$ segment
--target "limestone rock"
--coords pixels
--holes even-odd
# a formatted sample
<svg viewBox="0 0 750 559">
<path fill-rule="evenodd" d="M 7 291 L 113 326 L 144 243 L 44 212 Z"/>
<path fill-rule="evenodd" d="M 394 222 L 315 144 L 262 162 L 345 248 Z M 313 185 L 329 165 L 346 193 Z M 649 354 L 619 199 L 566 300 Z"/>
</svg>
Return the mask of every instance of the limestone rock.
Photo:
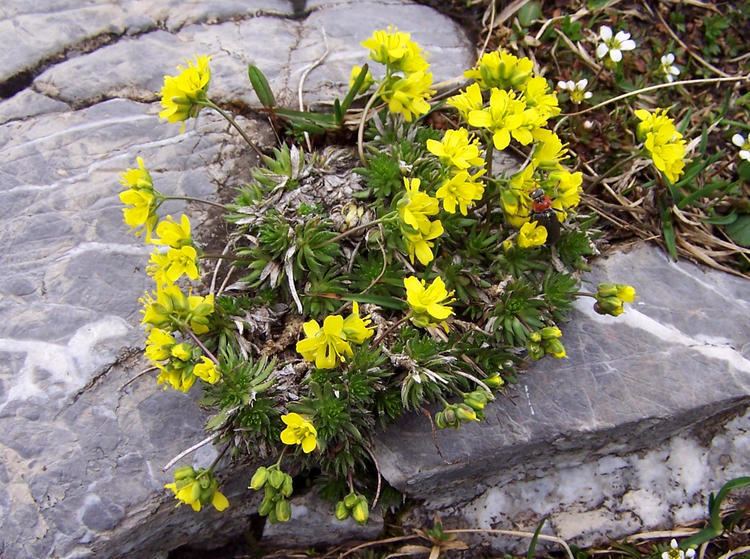
<svg viewBox="0 0 750 559">
<path fill-rule="evenodd" d="M 587 280 L 633 283 L 640 297 L 618 318 L 596 315 L 590 299 L 579 300 L 570 322 L 562 327 L 568 360 L 544 359 L 519 377 L 519 383 L 487 408 L 485 422 L 465 426 L 457 431 L 438 431 L 435 443 L 425 418 L 411 415 L 378 438 L 377 454 L 383 476 L 393 485 L 415 498 L 427 500 L 429 509 L 451 508 L 460 517 L 461 505 L 477 496 L 465 517 L 489 521 L 490 515 L 479 512 L 483 503 L 492 511 L 492 518 L 518 521 L 527 505 L 536 521 L 554 503 L 576 503 L 575 491 L 588 482 L 581 499 L 590 504 L 599 503 L 609 478 L 596 474 L 606 469 L 622 470 L 618 457 L 654 450 L 650 463 L 655 466 L 681 440 L 667 441 L 694 426 L 704 426 L 712 438 L 719 437 L 734 449 L 729 458 L 737 465 L 750 463 L 750 448 L 722 433 L 720 418 L 743 412 L 750 402 L 750 365 L 747 333 L 750 329 L 750 284 L 744 280 L 689 264 L 669 262 L 659 250 L 644 245 L 628 253 L 619 253 L 598 262 Z M 685 519 L 693 504 L 675 499 L 652 516 L 642 515 L 634 508 L 629 523 L 605 523 L 607 537 L 619 535 L 636 526 L 651 528 Z M 559 528 L 567 537 L 586 534 L 590 541 L 605 534 L 583 521 Z M 603 495 L 637 499 L 639 489 L 654 491 L 650 486 L 638 485 L 636 475 L 623 469 L 620 476 L 629 476 L 632 491 L 605 491 Z M 703 477 L 709 485 L 689 490 L 715 491 L 726 479 L 714 456 L 712 469 Z M 674 462 L 696 460 L 687 449 Z M 578 509 L 561 507 L 555 511 L 563 517 Z M 617 506 L 618 514 L 627 514 L 627 500 Z M 567 478 L 578 474 L 583 481 L 569 484 Z M 534 506 L 530 491 L 538 492 L 540 502 Z M 640 462 L 644 475 L 648 475 L 648 462 Z"/>
</svg>

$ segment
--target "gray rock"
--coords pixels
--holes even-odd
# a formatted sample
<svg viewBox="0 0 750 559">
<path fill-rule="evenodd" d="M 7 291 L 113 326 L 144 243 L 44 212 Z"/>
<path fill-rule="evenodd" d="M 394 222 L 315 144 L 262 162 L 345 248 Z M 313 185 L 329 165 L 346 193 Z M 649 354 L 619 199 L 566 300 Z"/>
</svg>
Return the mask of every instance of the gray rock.
<svg viewBox="0 0 750 559">
<path fill-rule="evenodd" d="M 339 12 L 352 20 L 338 26 L 324 8 L 315 9 L 310 23 L 300 19 L 299 3 L 276 0 L 219 0 L 186 3 L 173 0 L 127 0 L 123 2 L 55 0 L 41 4 L 20 0 L 0 6 L 0 32 L 10 48 L 0 63 L 0 93 L 14 97 L 0 102 L 0 268 L 0 514 L 0 556 L 16 559 L 56 557 L 154 557 L 189 542 L 219 541 L 245 529 L 258 499 L 246 489 L 250 473 L 237 469 L 221 483 L 232 505 L 223 515 L 210 510 L 197 515 L 176 503 L 163 486 L 172 476 L 160 469 L 173 456 L 202 439 L 204 415 L 196 405 L 196 396 L 158 390 L 150 373 L 125 386 L 146 366 L 138 357 L 143 347 L 138 298 L 150 285 L 144 271 L 148 251 L 121 222 L 119 173 L 143 156 L 160 191 L 176 195 L 231 198 L 230 189 L 246 180 L 253 159 L 224 121 L 206 111 L 181 134 L 179 125 L 158 123 L 157 95 L 163 76 L 188 57 L 204 53 L 214 55 L 212 91 L 218 100 L 241 106 L 256 103 L 245 74 L 248 62 L 262 66 L 282 102 L 295 103 L 298 77 L 317 52 L 306 53 L 320 24 L 330 27 L 334 62 L 339 48 L 348 47 L 344 59 L 367 56 L 349 35 L 401 17 L 414 30 L 428 18 L 441 32 L 435 47 L 448 49 L 456 64 L 472 55 L 467 41 L 449 20 L 422 7 L 402 2 L 384 2 L 378 20 L 372 20 L 377 4 L 367 3 L 367 12 Z M 216 217 L 197 205 L 168 202 L 163 213 L 188 212 L 197 226 Z M 308 531 L 329 530 L 330 519 L 302 501 L 297 512 L 308 519 Z M 271 131 L 262 119 L 240 121 L 261 146 L 271 144 Z M 216 455 L 208 445 L 184 461 L 206 466 Z M 462 71 L 441 62 L 445 76 Z M 338 534 L 361 534 L 346 524 Z M 337 72 L 323 80 L 334 88 Z M 422 36 L 429 51 L 431 36 Z M 377 521 L 366 530 L 379 530 Z M 330 72 L 326 64 L 317 73 Z"/>
<path fill-rule="evenodd" d="M 313 492 L 309 492 L 303 496 L 292 499 L 292 521 L 288 523 L 266 524 L 263 533 L 263 545 L 270 547 L 293 548 L 327 545 L 338 545 L 354 540 L 369 540 L 377 538 L 383 529 L 384 522 L 383 518 L 377 511 L 373 511 L 367 524 L 363 526 L 358 525 L 351 517 L 345 521 L 338 521 L 333 515 L 333 508 L 331 504 L 323 500 Z"/>
<path fill-rule="evenodd" d="M 568 358 L 563 361 L 547 359 L 539 362 L 487 410 L 487 420 L 455 431 L 438 431 L 433 442 L 429 425 L 423 417 L 410 416 L 378 438 L 377 455 L 384 478 L 409 495 L 429 502 L 428 508 L 462 511 L 460 504 L 479 496 L 467 518 L 524 519 L 523 506 L 529 506 L 535 520 L 555 503 L 574 503 L 576 498 L 558 499 L 554 491 L 575 493 L 593 471 L 617 463 L 617 456 L 653 451 L 653 465 L 682 439 L 667 440 L 694 426 L 715 426 L 710 434 L 733 447 L 729 455 L 736 464 L 750 463 L 750 449 L 743 442 L 729 443 L 731 432 L 722 433 L 720 418 L 742 412 L 750 401 L 750 362 L 747 358 L 748 347 L 750 284 L 738 278 L 685 263 L 670 263 L 659 250 L 644 245 L 628 253 L 619 253 L 598 262 L 588 282 L 613 281 L 634 284 L 640 293 L 636 303 L 618 318 L 596 315 L 590 299 L 579 300 L 570 323 L 562 327 Z M 634 526 L 650 528 L 685 519 L 694 504 L 674 499 L 652 517 L 632 510 L 633 523 L 603 523 L 593 536 L 588 522 L 560 521 L 560 532 L 569 537 L 587 534 L 592 537 L 621 535 Z M 720 469 L 716 467 L 700 478 L 712 482 L 703 491 L 715 490 L 719 480 L 727 481 Z M 583 501 L 595 505 L 608 478 L 600 477 Z M 539 492 L 540 503 L 532 508 L 530 493 L 518 502 L 512 499 L 526 489 Z M 565 518 L 577 510 L 562 505 L 555 511 Z M 584 481 L 570 485 L 566 476 L 580 475 Z M 484 502 L 493 513 L 489 516 L 477 512 Z M 626 500 L 617 508 L 620 515 L 628 513 Z M 625 499 L 627 491 L 610 494 Z M 632 469 L 622 474 L 634 478 Z M 640 463 L 647 473 L 648 462 Z"/>
</svg>

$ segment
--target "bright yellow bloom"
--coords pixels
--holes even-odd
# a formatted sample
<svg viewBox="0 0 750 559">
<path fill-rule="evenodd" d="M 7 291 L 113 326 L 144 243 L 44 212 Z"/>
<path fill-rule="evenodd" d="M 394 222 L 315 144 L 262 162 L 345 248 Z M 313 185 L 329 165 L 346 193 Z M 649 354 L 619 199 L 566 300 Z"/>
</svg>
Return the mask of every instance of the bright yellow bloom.
<svg viewBox="0 0 750 559">
<path fill-rule="evenodd" d="M 180 219 L 180 223 L 175 222 L 172 216 L 168 215 L 164 220 L 158 223 L 155 231 L 158 238 L 154 238 L 151 242 L 158 245 L 164 245 L 178 249 L 184 246 L 192 245 L 191 226 L 189 219 L 186 215 L 182 215 Z"/>
<path fill-rule="evenodd" d="M 220 380 L 221 376 L 214 362 L 205 356 L 201 356 L 201 362 L 196 364 L 193 369 L 193 374 L 204 381 L 210 384 L 214 384 Z"/>
<path fill-rule="evenodd" d="M 532 157 L 532 164 L 538 168 L 548 170 L 561 169 L 561 161 L 567 157 L 567 149 L 557 134 L 546 129 L 540 129 L 534 132 L 537 140 Z"/>
<path fill-rule="evenodd" d="M 126 206 L 123 210 L 124 222 L 133 229 L 135 234 L 139 236 L 144 233 L 147 241 L 149 241 L 154 227 L 158 221 L 158 217 L 155 212 L 158 202 L 156 195 L 153 191 L 146 189 L 129 189 L 119 193 L 119 199 Z"/>
<path fill-rule="evenodd" d="M 541 122 L 540 126 L 544 125 L 548 119 L 561 113 L 561 111 L 558 105 L 557 95 L 553 92 L 549 93 L 547 79 L 537 76 L 529 79 L 525 84 L 523 89 L 526 106 L 537 110 Z"/>
<path fill-rule="evenodd" d="M 163 486 L 175 493 L 175 498 L 182 503 L 190 505 L 194 511 L 199 512 L 204 505 L 212 504 L 217 511 L 221 512 L 229 506 L 229 502 L 223 494 L 218 491 L 218 482 L 210 470 L 202 469 L 195 471 L 191 466 L 176 469 L 174 476 L 174 482 Z"/>
<path fill-rule="evenodd" d="M 184 342 L 174 345 L 171 349 L 170 354 L 171 356 L 184 362 L 189 362 L 192 358 L 194 346 Z"/>
<path fill-rule="evenodd" d="M 147 339 L 146 344 L 145 355 L 153 364 L 168 359 L 171 355 L 171 348 L 178 343 L 176 339 L 168 332 L 159 328 L 152 328 Z"/>
<path fill-rule="evenodd" d="M 530 194 L 540 186 L 536 178 L 534 165 L 530 164 L 520 171 L 511 177 L 508 183 L 508 188 L 501 189 L 501 203 L 505 216 L 507 222 L 514 227 L 519 228 L 530 220 L 531 210 L 531 201 Z"/>
<path fill-rule="evenodd" d="M 374 79 L 371 73 L 368 69 L 360 88 L 359 93 L 363 93 L 371 88 L 374 82 Z M 361 72 L 362 66 L 356 65 L 352 67 L 350 74 L 349 89 L 353 88 L 356 80 Z"/>
<path fill-rule="evenodd" d="M 414 118 L 427 113 L 430 109 L 430 105 L 427 100 L 435 93 L 432 89 L 432 74 L 418 71 L 408 74 L 402 78 L 397 78 L 388 82 L 380 95 L 388 104 L 388 108 L 391 113 L 402 114 L 407 122 L 411 122 Z"/>
<path fill-rule="evenodd" d="M 344 320 L 343 327 L 343 331 L 347 340 L 359 344 L 361 344 L 368 339 L 374 334 L 374 330 L 368 326 L 372 323 L 369 315 L 362 318 L 359 315 L 359 306 L 357 302 L 353 302 L 352 313 Z"/>
<path fill-rule="evenodd" d="M 408 304 L 412 312 L 411 320 L 413 324 L 419 327 L 440 326 L 447 332 L 449 327 L 445 321 L 454 313 L 448 305 L 453 301 L 452 296 L 454 292 L 448 292 L 442 279 L 438 277 L 427 287 L 425 280 L 420 280 L 413 275 L 404 279 L 404 286 L 406 290 Z"/>
<path fill-rule="evenodd" d="M 434 255 L 432 249 L 434 245 L 433 240 L 440 237 L 444 231 L 441 221 L 437 220 L 430 223 L 430 227 L 429 232 L 425 234 L 417 232 L 415 233 L 402 229 L 410 261 L 413 265 L 415 257 L 422 265 L 426 265 L 434 259 Z"/>
<path fill-rule="evenodd" d="M 476 180 L 485 173 L 484 169 L 473 175 L 469 175 L 467 171 L 463 170 L 458 172 L 450 178 L 446 179 L 436 193 L 436 198 L 443 200 L 443 208 L 448 212 L 452 214 L 456 211 L 457 204 L 462 215 L 466 216 L 468 208 L 474 205 L 474 203 L 482 198 L 484 191 L 484 185 Z"/>
<path fill-rule="evenodd" d="M 496 89 L 492 89 L 489 107 L 484 110 L 475 110 L 469 113 L 468 122 L 471 126 L 489 129 L 493 134 L 493 143 L 496 149 L 503 150 L 509 145 L 511 136 L 522 144 L 527 145 L 533 141 L 531 130 L 533 126 L 530 117 L 529 111 L 535 113 L 533 109 L 527 111 L 525 107 L 525 102 L 516 98 L 514 93 Z"/>
<path fill-rule="evenodd" d="M 204 297 L 193 295 L 186 296 L 177 285 L 159 286 L 156 292 L 156 300 L 148 293 L 141 300 L 144 306 L 142 323 L 148 326 L 157 327 L 171 326 L 174 330 L 178 330 L 187 324 L 195 334 L 202 334 L 208 332 L 209 317 L 214 311 L 214 295 L 209 295 Z"/>
<path fill-rule="evenodd" d="M 156 365 L 160 372 L 157 378 L 157 384 L 167 384 L 175 390 L 186 393 L 191 389 L 195 382 L 196 378 L 192 371 L 191 367 L 187 366 L 178 367 L 179 362 L 173 361 L 165 365 L 159 364 Z"/>
<path fill-rule="evenodd" d="M 547 240 L 547 230 L 543 225 L 539 225 L 537 221 L 522 224 L 518 234 L 518 247 L 525 249 L 543 245 Z"/>
<path fill-rule="evenodd" d="M 317 431 L 311 422 L 304 417 L 296 413 L 289 413 L 281 417 L 283 423 L 287 426 L 281 433 L 280 437 L 282 442 L 287 445 L 301 445 L 304 453 L 309 454 L 317 447 Z"/>
<path fill-rule="evenodd" d="M 175 76 L 164 75 L 164 82 L 161 92 L 161 103 L 163 110 L 159 113 L 160 117 L 172 123 L 183 121 L 196 116 L 202 107 L 201 103 L 207 101 L 207 92 L 211 75 L 209 66 L 210 56 L 196 56 L 195 62 L 187 60 L 187 67 L 178 66 L 179 74 Z"/>
<path fill-rule="evenodd" d="M 548 177 L 550 181 L 557 181 L 556 193 L 553 199 L 552 207 L 556 210 L 557 217 L 560 222 L 564 221 L 567 215 L 567 210 L 578 206 L 581 198 L 583 177 L 581 172 L 572 172 L 565 170 L 557 170 L 550 173 Z"/>
<path fill-rule="evenodd" d="M 184 274 L 190 279 L 194 280 L 198 279 L 199 275 L 197 264 L 197 251 L 191 246 L 185 246 L 179 249 L 171 248 L 165 253 L 155 250 L 151 253 L 149 265 L 147 267 L 147 273 L 154 278 L 157 285 L 167 285 L 175 282 Z"/>
<path fill-rule="evenodd" d="M 137 157 L 136 160 L 138 167 L 136 168 L 129 168 L 121 174 L 121 184 L 128 189 L 143 190 L 153 191 L 153 182 L 149 171 L 145 166 L 144 161 L 141 157 Z"/>
<path fill-rule="evenodd" d="M 420 47 L 410 39 L 410 33 L 400 32 L 393 26 L 389 26 L 386 30 L 375 30 L 371 36 L 360 44 L 371 51 L 369 55 L 373 61 L 387 65 L 391 70 L 409 73 L 426 71 L 428 67 Z"/>
<path fill-rule="evenodd" d="M 467 120 L 470 112 L 476 110 L 482 109 L 483 105 L 482 93 L 480 87 L 476 82 L 467 87 L 465 91 L 449 98 L 448 97 L 447 104 L 457 109 L 464 120 Z"/>
<path fill-rule="evenodd" d="M 480 87 L 486 90 L 494 87 L 502 89 L 516 88 L 520 90 L 531 76 L 533 69 L 533 62 L 528 58 L 518 58 L 507 51 L 503 50 L 486 53 L 480 58 L 475 68 L 464 72 L 464 77 L 476 80 Z"/>
<path fill-rule="evenodd" d="M 346 361 L 347 357 L 351 357 L 353 353 L 344 331 L 344 318 L 338 315 L 326 316 L 322 329 L 314 319 L 303 324 L 303 328 L 306 338 L 297 342 L 296 351 L 300 353 L 306 361 L 314 361 L 317 368 L 322 369 L 328 369 L 336 367 L 338 363 Z"/>
<path fill-rule="evenodd" d="M 420 179 L 416 178 L 412 179 L 404 178 L 404 183 L 406 191 L 406 195 L 399 201 L 398 206 L 399 216 L 402 223 L 425 235 L 429 234 L 431 230 L 431 223 L 428 216 L 433 216 L 439 213 L 439 204 L 438 200 L 419 190 L 421 185 Z"/>
<path fill-rule="evenodd" d="M 684 171 L 686 154 L 685 141 L 672 120 L 666 115 L 666 109 L 657 109 L 654 113 L 641 109 L 635 111 L 635 115 L 639 118 L 640 122 L 637 128 L 637 136 L 644 141 L 644 147 L 649 153 L 656 168 L 664 173 L 668 180 L 673 183 L 680 179 Z"/>
<path fill-rule="evenodd" d="M 444 135 L 442 141 L 427 139 L 426 146 L 428 151 L 439 158 L 444 164 L 455 168 L 459 170 L 465 170 L 472 166 L 484 166 L 485 162 L 481 156 L 479 144 L 477 139 L 470 136 L 468 130 L 462 128 L 455 130 L 447 130 Z"/>
</svg>

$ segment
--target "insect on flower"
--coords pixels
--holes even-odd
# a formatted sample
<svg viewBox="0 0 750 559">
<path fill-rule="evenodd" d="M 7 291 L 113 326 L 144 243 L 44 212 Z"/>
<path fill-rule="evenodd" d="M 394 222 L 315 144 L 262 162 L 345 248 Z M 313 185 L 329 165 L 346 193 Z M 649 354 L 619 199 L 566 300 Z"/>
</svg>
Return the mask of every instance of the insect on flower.
<svg viewBox="0 0 750 559">
<path fill-rule="evenodd" d="M 561 226 L 554 209 L 552 207 L 552 198 L 546 194 L 543 189 L 539 188 L 534 190 L 531 194 L 532 205 L 531 220 L 539 222 L 538 224 L 545 227 L 547 231 L 547 244 L 552 245 L 559 239 L 561 231 Z"/>
</svg>

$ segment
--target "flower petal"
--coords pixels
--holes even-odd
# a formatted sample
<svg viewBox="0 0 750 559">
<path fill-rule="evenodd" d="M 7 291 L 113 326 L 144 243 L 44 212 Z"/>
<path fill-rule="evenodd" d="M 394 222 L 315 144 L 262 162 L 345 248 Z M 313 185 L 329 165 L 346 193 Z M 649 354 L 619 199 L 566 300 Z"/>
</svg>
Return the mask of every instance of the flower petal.
<svg viewBox="0 0 750 559">
<path fill-rule="evenodd" d="M 607 54 L 608 50 L 609 50 L 607 45 L 603 43 L 601 43 L 597 46 L 596 50 L 596 54 L 597 58 L 602 58 Z"/>
<path fill-rule="evenodd" d="M 604 41 L 608 40 L 612 38 L 612 31 L 610 27 L 608 26 L 601 26 L 599 31 L 599 35 Z"/>
</svg>

